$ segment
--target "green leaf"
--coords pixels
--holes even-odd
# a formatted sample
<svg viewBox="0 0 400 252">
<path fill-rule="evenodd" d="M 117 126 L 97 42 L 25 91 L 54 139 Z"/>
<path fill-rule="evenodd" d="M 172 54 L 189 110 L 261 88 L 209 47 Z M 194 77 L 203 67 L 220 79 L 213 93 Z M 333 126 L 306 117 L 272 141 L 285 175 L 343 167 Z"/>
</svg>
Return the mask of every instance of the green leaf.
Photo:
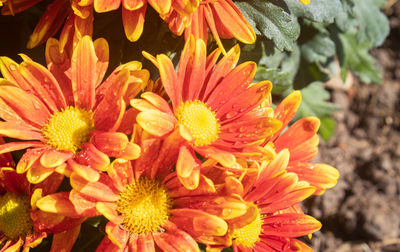
<svg viewBox="0 0 400 252">
<path fill-rule="evenodd" d="M 292 13 L 297 17 L 303 17 L 311 20 L 317 22 L 333 23 L 336 16 L 340 14 L 343 9 L 340 0 L 313 0 L 307 5 L 302 4 L 299 0 L 284 0 L 288 7 L 291 13 Z"/>
<path fill-rule="evenodd" d="M 322 34 L 317 34 L 310 40 L 304 43 L 301 47 L 302 57 L 307 61 L 311 63 L 314 62 L 326 63 L 329 57 L 335 56 L 334 55 L 336 51 L 335 43 L 332 41 L 330 37 Z"/>
<path fill-rule="evenodd" d="M 278 49 L 292 51 L 296 40 L 300 33 L 300 27 L 295 16 L 291 15 L 282 8 L 268 1 L 252 0 L 246 1 L 236 1 L 235 4 L 239 7 L 243 14 L 252 26 L 257 34 L 262 35 L 273 41 Z"/>
<path fill-rule="evenodd" d="M 276 94 L 280 94 L 288 89 L 292 89 L 294 79 L 299 67 L 300 57 L 300 49 L 296 46 L 292 52 L 282 52 L 274 48 L 267 48 L 268 46 L 262 42 L 260 47 L 253 48 L 253 52 L 247 52 L 244 57 L 247 58 L 248 53 L 251 55 L 257 54 L 261 56 L 257 64 L 258 66 L 254 81 L 258 81 L 269 80 L 273 83 L 273 88 L 272 93 Z"/>
<path fill-rule="evenodd" d="M 331 118 L 326 117 L 324 118 L 320 118 L 320 120 L 321 124 L 319 129 L 319 133 L 323 139 L 323 140 L 327 141 L 334 135 L 336 128 L 336 121 Z"/>
<path fill-rule="evenodd" d="M 376 47 L 382 44 L 389 33 L 390 30 L 388 18 L 379 10 L 384 6 L 386 0 L 342 0 L 343 4 L 343 9 L 346 14 L 341 13 L 338 18 L 336 23 L 341 30 L 348 32 L 356 32 L 358 41 L 360 43 L 370 42 L 372 47 Z"/>
<path fill-rule="evenodd" d="M 355 34 L 338 34 L 341 45 L 338 49 L 339 58 L 342 68 L 342 72 L 345 77 L 346 75 L 346 70 L 349 69 L 358 75 L 360 79 L 363 83 L 381 83 L 382 79 L 381 76 L 380 71 L 375 65 L 375 60 L 369 53 L 370 44 L 367 42 L 360 44 L 357 39 Z"/>
<path fill-rule="evenodd" d="M 301 90 L 302 96 L 302 102 L 300 106 L 299 110 L 296 116 L 300 118 L 311 116 L 315 116 L 319 118 L 330 117 L 338 108 L 338 106 L 332 103 L 327 101 L 330 97 L 329 91 L 325 90 L 323 84 L 320 82 L 314 82 Z"/>
</svg>

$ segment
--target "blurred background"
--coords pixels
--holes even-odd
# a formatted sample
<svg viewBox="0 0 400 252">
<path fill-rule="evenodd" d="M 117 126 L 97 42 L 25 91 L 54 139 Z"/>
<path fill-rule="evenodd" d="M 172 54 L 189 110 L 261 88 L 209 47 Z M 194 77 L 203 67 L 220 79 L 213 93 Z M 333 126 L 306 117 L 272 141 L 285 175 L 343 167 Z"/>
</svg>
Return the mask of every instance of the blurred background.
<svg viewBox="0 0 400 252">
<path fill-rule="evenodd" d="M 361 252 L 378 251 L 400 251 L 400 1 L 389 1 L 384 13 L 389 16 L 391 32 L 382 46 L 372 51 L 378 66 L 382 72 L 383 81 L 381 85 L 369 85 L 361 84 L 358 79 L 354 78 L 344 85 L 336 83 L 332 79 L 328 84 L 333 102 L 339 105 L 340 109 L 333 114 L 338 126 L 334 135 L 328 142 L 321 141 L 318 161 L 330 164 L 339 169 L 341 176 L 336 187 L 326 191 L 324 195 L 309 199 L 305 205 L 311 215 L 323 222 L 322 230 L 316 233 L 310 241 L 315 251 L 336 251 L 340 252 L 351 251 Z"/>
</svg>

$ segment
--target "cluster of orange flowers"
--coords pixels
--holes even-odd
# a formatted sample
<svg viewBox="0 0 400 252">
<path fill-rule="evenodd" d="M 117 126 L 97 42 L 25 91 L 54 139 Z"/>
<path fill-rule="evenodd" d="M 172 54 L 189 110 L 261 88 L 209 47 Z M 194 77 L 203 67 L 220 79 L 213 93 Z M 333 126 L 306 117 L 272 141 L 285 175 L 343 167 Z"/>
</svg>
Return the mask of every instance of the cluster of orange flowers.
<svg viewBox="0 0 400 252">
<path fill-rule="evenodd" d="M 150 1 L 151 6 L 156 9 L 175 33 L 189 32 L 177 69 L 166 55 L 143 55 L 159 69 L 160 78 L 154 82 L 149 79 L 150 74 L 136 60 L 120 65 L 104 80 L 109 58 L 108 43 L 103 39 L 91 40 L 89 26 L 85 26 L 80 20 L 91 15 L 92 5 L 96 11 L 109 11 L 119 7 L 121 0 L 72 0 L 73 17 L 70 13 L 59 40 L 47 39 L 46 54 L 47 68 L 33 61 L 27 55 L 21 55 L 23 62 L 19 64 L 8 57 L 0 57 L 0 70 L 3 77 L 0 82 L 0 134 L 8 139 L 0 144 L 0 252 L 19 251 L 22 245 L 25 251 L 38 245 L 44 238 L 53 235 L 51 251 L 70 251 L 80 232 L 80 226 L 89 217 L 104 216 L 108 221 L 105 230 L 106 235 L 95 251 L 199 251 L 199 243 L 206 245 L 208 251 L 217 251 L 232 246 L 235 251 L 309 251 L 309 246 L 294 238 L 311 234 L 321 228 L 320 222 L 302 212 L 299 203 L 313 194 L 318 195 L 335 185 L 339 176 L 338 171 L 329 165 L 309 162 L 317 154 L 319 119 L 312 117 L 300 119 L 287 128 L 301 103 L 301 93 L 297 90 L 284 99 L 276 108 L 272 108 L 271 93 L 272 84 L 268 81 L 252 83 L 256 70 L 256 63 L 248 62 L 237 65 L 240 53 L 239 45 L 226 52 L 221 47 L 207 55 L 203 31 L 207 31 L 205 20 L 214 37 L 235 37 L 251 41 L 255 39 L 254 32 L 230 0 L 210 1 Z M 126 33 L 134 41 L 141 33 L 147 2 L 123 0 L 123 15 Z M 215 21 L 217 17 L 222 18 L 221 11 L 238 16 L 252 32 L 244 32 Z M 6 4 L 2 11 L 13 13 L 20 11 L 40 1 L 19 1 L 2 0 Z M 42 24 L 31 38 L 32 46 L 45 39 L 47 32 L 57 30 L 59 20 L 50 26 Z M 58 14 L 70 0 L 54 0 L 45 18 L 53 20 L 64 18 Z M 25 150 L 15 165 L 10 153 Z M 70 183 L 70 190 L 59 192 L 62 181 Z"/>
</svg>

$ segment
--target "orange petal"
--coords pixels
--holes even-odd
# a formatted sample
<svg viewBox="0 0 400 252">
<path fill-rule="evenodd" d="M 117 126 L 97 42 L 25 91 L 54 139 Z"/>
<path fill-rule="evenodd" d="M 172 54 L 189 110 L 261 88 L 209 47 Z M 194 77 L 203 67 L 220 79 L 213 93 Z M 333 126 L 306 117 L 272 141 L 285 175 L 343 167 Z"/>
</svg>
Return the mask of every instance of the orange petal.
<svg viewBox="0 0 400 252">
<path fill-rule="evenodd" d="M 96 250 L 96 252 L 114 251 L 118 251 L 119 252 L 121 251 L 119 247 L 112 242 L 108 237 L 109 236 L 105 236 L 101 242 L 98 246 Z"/>
<path fill-rule="evenodd" d="M 120 191 L 123 191 L 125 186 L 133 182 L 134 178 L 133 173 L 133 169 L 130 161 L 128 161 L 124 159 L 116 159 L 111 163 L 110 167 L 107 172 L 108 174 L 112 179 L 116 188 Z"/>
<path fill-rule="evenodd" d="M 100 179 L 96 182 L 88 182 L 83 178 L 76 174 L 72 174 L 70 178 L 70 183 L 73 189 L 74 189 L 87 196 L 91 197 L 100 201 L 113 202 L 119 200 L 118 192 L 113 186 L 111 178 L 104 174 L 100 174 Z"/>
<path fill-rule="evenodd" d="M 60 87 L 57 81 L 51 73 L 44 67 L 34 62 L 28 62 L 26 61 L 22 63 L 21 62 L 19 70 L 22 76 L 27 80 L 29 80 L 29 84 L 32 86 L 32 89 L 37 96 L 50 108 L 53 113 L 58 111 L 66 107 L 66 102 L 64 96 Z"/>
<path fill-rule="evenodd" d="M 292 154 L 292 149 L 295 149 L 299 145 L 311 138 L 316 134 L 320 126 L 320 122 L 318 118 L 314 117 L 306 117 L 308 118 L 303 118 L 297 121 L 292 125 L 281 135 L 273 142 L 277 150 L 280 150 L 284 148 L 288 148 Z"/>
<path fill-rule="evenodd" d="M 244 43 L 249 44 L 254 43 L 256 39 L 256 36 L 254 31 L 250 24 L 248 23 L 239 9 L 231 0 L 221 0 L 210 5 L 213 10 L 213 14 L 215 19 L 216 24 L 223 27 L 232 34 L 233 37 Z"/>
<path fill-rule="evenodd" d="M 68 151 L 60 151 L 52 149 L 49 149 L 43 153 L 40 159 L 40 164 L 47 168 L 53 168 L 58 166 L 64 163 L 69 159 L 73 157 L 74 155 L 72 152 Z"/>
<path fill-rule="evenodd" d="M 170 11 L 171 7 L 171 0 L 148 0 L 148 1 L 153 8 L 161 15 L 165 15 Z"/>
<path fill-rule="evenodd" d="M 182 100 L 193 100 L 197 99 L 203 87 L 205 75 L 206 54 L 206 46 L 203 40 L 199 39 L 196 40 L 191 36 L 186 42 L 184 50 L 182 53 L 180 60 L 178 72 L 178 92 L 182 92 Z"/>
<path fill-rule="evenodd" d="M 26 172 L 29 168 L 30 169 L 33 164 L 39 159 L 46 149 L 40 148 L 42 149 L 36 148 L 32 149 L 28 149 L 23 155 L 17 164 L 16 171 L 21 174 Z"/>
<path fill-rule="evenodd" d="M 105 230 L 107 234 L 109 239 L 121 249 L 126 248 L 126 246 L 130 236 L 128 231 L 120 228 L 120 226 L 115 224 L 111 222 L 108 222 L 105 228 Z"/>
<path fill-rule="evenodd" d="M 157 56 L 157 61 L 160 74 L 160 77 L 165 90 L 167 94 L 170 98 L 173 106 L 174 109 L 178 106 L 182 99 L 181 97 L 181 93 L 179 93 L 178 78 L 173 65 L 171 61 L 166 55 L 162 54 L 158 55 Z"/>
<path fill-rule="evenodd" d="M 26 47 L 30 49 L 36 46 L 45 42 L 49 38 L 53 36 L 59 29 L 64 22 L 65 19 L 70 12 L 70 2 L 63 0 L 55 0 L 47 6 L 47 8 L 35 28 Z"/>
<path fill-rule="evenodd" d="M 191 175 L 193 169 L 201 164 L 201 162 L 197 159 L 195 154 L 192 148 L 191 148 L 186 145 L 180 146 L 178 158 L 176 165 L 176 169 L 178 176 L 183 177 L 187 177 Z"/>
<path fill-rule="evenodd" d="M 233 120 L 239 117 L 252 110 L 259 106 L 263 99 L 269 95 L 272 88 L 272 83 L 268 81 L 262 81 L 264 82 L 255 83 L 250 86 L 246 89 L 242 90 L 239 89 L 232 93 L 232 98 L 216 110 L 217 110 L 216 117 L 221 119 L 219 120 Z M 225 98 L 221 97 L 222 101 Z M 247 99 L 243 99 L 244 96 Z"/>
<path fill-rule="evenodd" d="M 340 175 L 338 170 L 330 165 L 313 163 L 296 162 L 288 167 L 288 171 L 296 173 L 299 177 L 300 180 L 305 180 L 318 189 L 315 193 L 319 195 L 323 193 L 325 189 L 331 188 L 335 186 Z"/>
<path fill-rule="evenodd" d="M 98 61 L 96 65 L 96 74 L 97 76 L 96 87 L 100 85 L 100 84 L 103 79 L 108 67 L 109 59 L 109 48 L 108 43 L 105 39 L 101 38 L 95 40 L 93 44 Z"/>
<path fill-rule="evenodd" d="M 170 221 L 174 223 L 185 231 L 196 236 L 203 235 L 209 235 L 220 236 L 225 235 L 228 229 L 228 225 L 223 219 L 199 210 L 186 208 L 180 208 L 171 210 L 171 214 Z"/>
<path fill-rule="evenodd" d="M 119 225 L 123 220 L 123 216 L 119 215 L 117 211 L 117 207 L 115 203 L 101 202 L 97 202 L 96 205 L 96 209 L 106 218 L 111 221 L 108 223 L 111 223 Z M 112 238 L 110 237 L 109 237 L 110 239 Z"/>
<path fill-rule="evenodd" d="M 0 179 L 1 187 L 2 191 L 4 189 L 13 193 L 17 195 L 22 194 L 30 194 L 30 186 L 28 182 L 25 178 L 25 174 L 17 174 L 15 170 L 11 168 L 3 167 L 4 168 L 0 168 Z"/>
<path fill-rule="evenodd" d="M 0 122 L 0 134 L 3 136 L 20 139 L 25 140 L 37 140 L 44 141 L 42 133 L 38 131 L 31 127 L 25 127 L 25 125 L 22 125 L 18 123 L 10 122 Z"/>
<path fill-rule="evenodd" d="M 4 78 L 20 87 L 21 88 L 25 90 L 28 90 L 30 86 L 28 82 L 22 76 L 19 71 L 19 64 L 7 57 L 0 57 L 0 70 Z"/>
<path fill-rule="evenodd" d="M 122 16 L 124 29 L 126 37 L 132 42 L 133 42 L 137 41 L 140 37 L 143 31 L 146 10 L 147 8 L 147 4 L 144 4 L 141 8 L 133 10 L 129 10 L 124 8 L 122 10 Z"/>
<path fill-rule="evenodd" d="M 73 160 L 69 160 L 68 164 L 73 170 L 76 173 L 83 178 L 89 182 L 96 182 L 99 180 L 100 176 L 99 172 L 94 169 L 93 168 L 86 165 L 83 165 L 79 164 Z"/>
<path fill-rule="evenodd" d="M 124 150 L 127 146 L 129 142 L 128 136 L 122 133 L 116 132 L 100 132 L 94 134 L 91 139 L 91 143 L 99 150 L 102 152 L 106 153 L 117 152 Z"/>
<path fill-rule="evenodd" d="M 13 110 L 15 114 L 21 118 L 26 122 L 31 125 L 40 129 L 46 124 L 51 115 L 49 111 L 39 98 L 32 94 L 28 93 L 5 80 L 0 80 L 0 86 L 1 84 L 0 93 L 0 98 Z"/>
<path fill-rule="evenodd" d="M 31 168 L 27 171 L 26 175 L 29 182 L 33 184 L 36 184 L 41 182 L 51 175 L 54 172 L 55 168 L 49 168 L 42 166 L 38 160 L 30 167 Z"/>
<path fill-rule="evenodd" d="M 145 0 L 123 0 L 123 7 L 128 10 L 134 10 L 138 9 L 144 5 L 147 4 Z"/>
<path fill-rule="evenodd" d="M 136 119 L 138 124 L 146 131 L 151 134 L 156 136 L 161 137 L 169 133 L 174 129 L 175 125 L 174 121 L 172 120 L 171 116 L 168 115 L 159 111 L 153 110 L 148 110 L 150 111 L 145 111 L 138 114 Z"/>
<path fill-rule="evenodd" d="M 139 158 L 141 153 L 141 148 L 136 144 L 129 142 L 125 149 L 112 155 L 116 157 L 128 160 L 134 160 Z"/>
<path fill-rule="evenodd" d="M 121 0 L 94 0 L 94 7 L 95 11 L 100 13 L 102 12 L 106 12 L 118 9 L 121 3 Z"/>
<path fill-rule="evenodd" d="M 53 236 L 51 248 L 50 252 L 65 251 L 71 251 L 72 248 L 80 232 L 80 225 L 79 225 L 74 228 L 68 230 L 61 233 L 55 234 Z"/>
<path fill-rule="evenodd" d="M 91 143 L 84 143 L 82 146 L 82 150 L 76 155 L 75 160 L 80 164 L 89 166 L 94 169 L 100 171 L 105 171 L 107 170 L 110 163 L 110 158 L 104 153 L 98 149 Z"/>
<path fill-rule="evenodd" d="M 96 200 L 92 198 L 86 196 L 73 189 L 72 189 L 69 195 L 69 199 L 74 206 L 75 210 L 80 216 L 85 217 L 92 217 L 100 215 L 96 208 Z"/>
<path fill-rule="evenodd" d="M 321 223 L 312 217 L 307 215 L 294 213 L 287 213 L 285 214 L 281 214 L 269 216 L 264 218 L 264 222 L 262 226 L 263 230 L 263 235 L 269 235 L 289 237 L 297 237 L 305 235 L 310 234 L 317 231 L 321 228 Z"/>
<path fill-rule="evenodd" d="M 249 83 L 251 83 L 254 77 L 256 70 L 256 63 L 252 62 L 245 62 L 235 68 L 221 80 L 207 99 L 207 103 L 214 111 L 218 111 L 219 108 L 230 100 L 235 94 L 239 94 L 248 88 Z"/>
<path fill-rule="evenodd" d="M 159 234 L 153 234 L 154 240 L 159 248 L 160 248 L 164 251 L 174 252 L 187 251 L 200 251 L 198 246 L 195 240 L 189 235 L 185 232 L 177 228 L 176 225 L 171 222 L 167 221 L 163 226 L 167 231 Z"/>
<path fill-rule="evenodd" d="M 78 43 L 74 51 L 72 56 L 71 71 L 71 76 L 72 84 L 75 106 L 88 110 L 92 109 L 95 103 L 95 95 L 96 73 L 96 66 L 98 61 L 96 55 L 92 40 L 89 36 L 84 36 Z"/>
<path fill-rule="evenodd" d="M 56 213 L 61 215 L 70 217 L 75 218 L 80 217 L 78 213 L 76 211 L 74 206 L 69 199 L 69 193 L 67 192 L 62 192 L 54 194 L 48 195 L 40 199 L 36 202 L 36 206 L 43 211 L 51 213 Z"/>
<path fill-rule="evenodd" d="M 213 90 L 224 77 L 230 72 L 234 69 L 238 61 L 240 54 L 240 47 L 237 45 L 230 50 L 228 52 L 217 64 L 211 74 L 208 81 L 205 93 L 203 99 L 206 99 L 210 94 L 214 92 Z"/>
<path fill-rule="evenodd" d="M 151 92 L 145 92 L 141 94 L 141 97 L 146 100 L 150 103 L 156 108 L 160 111 L 166 113 L 173 115 L 173 113 L 167 101 L 165 101 L 162 97 L 155 93 Z"/>
<path fill-rule="evenodd" d="M 119 72 L 116 77 L 112 79 L 112 82 L 106 91 L 103 92 L 104 97 L 101 101 L 97 106 L 94 112 L 94 117 L 95 125 L 96 129 L 101 130 L 109 130 L 113 128 L 118 128 L 117 122 L 120 123 L 119 119 L 125 111 L 125 105 L 122 99 L 127 89 L 129 74 L 129 70 L 124 70 Z"/>
<path fill-rule="evenodd" d="M 276 139 L 285 128 L 292 119 L 296 113 L 299 107 L 301 102 L 302 96 L 300 91 L 294 91 L 289 95 L 279 104 L 278 105 L 275 110 L 275 118 L 281 121 L 282 123 L 282 128 L 276 133 L 274 135 L 273 139 Z"/>
</svg>

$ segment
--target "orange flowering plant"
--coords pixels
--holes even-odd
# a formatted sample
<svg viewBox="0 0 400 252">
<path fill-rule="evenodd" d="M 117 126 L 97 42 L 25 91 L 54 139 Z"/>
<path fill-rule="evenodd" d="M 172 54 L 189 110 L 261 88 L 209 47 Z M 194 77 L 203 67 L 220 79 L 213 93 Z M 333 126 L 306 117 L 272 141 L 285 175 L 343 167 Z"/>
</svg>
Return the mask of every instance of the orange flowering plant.
<svg viewBox="0 0 400 252">
<path fill-rule="evenodd" d="M 251 9 L 240 1 L 156 0 L 143 1 L 123 0 L 0 0 L 2 14 L 11 15 L 36 9 L 44 11 L 28 43 L 28 49 L 45 43 L 43 60 L 20 54 L 22 63 L 4 55 L 0 59 L 0 252 L 23 251 L 76 251 L 81 250 L 134 252 L 179 251 L 310 251 L 306 238 L 322 228 L 319 221 L 303 212 L 301 202 L 313 195 L 319 195 L 336 185 L 339 175 L 335 167 L 311 161 L 318 152 L 320 120 L 315 117 L 306 117 L 290 124 L 300 107 L 302 96 L 301 91 L 293 91 L 276 106 L 272 104 L 273 83 L 261 78 L 255 61 L 240 61 L 241 50 L 239 44 L 231 46 L 225 39 L 234 39 L 247 44 L 255 42 L 257 36 L 270 38 L 280 49 L 282 27 L 272 36 L 264 30 L 268 20 L 262 19 L 251 8 L 256 8 L 281 26 L 289 17 L 276 18 L 284 10 L 274 2 L 250 1 Z M 111 48 L 105 38 L 91 39 L 102 31 L 95 26 L 110 20 L 107 13 L 121 8 L 124 31 L 129 43 L 119 36 L 105 34 L 111 45 L 118 39 L 121 48 Z M 319 5 L 306 0 L 283 0 L 296 14 Z M 125 61 L 126 54 L 132 47 L 144 61 Z M 175 49 L 161 48 L 167 37 Z M 139 47 L 125 46 L 136 40 Z M 145 30 L 155 24 L 157 30 Z M 49 38 L 58 33 L 59 39 Z"/>
</svg>

